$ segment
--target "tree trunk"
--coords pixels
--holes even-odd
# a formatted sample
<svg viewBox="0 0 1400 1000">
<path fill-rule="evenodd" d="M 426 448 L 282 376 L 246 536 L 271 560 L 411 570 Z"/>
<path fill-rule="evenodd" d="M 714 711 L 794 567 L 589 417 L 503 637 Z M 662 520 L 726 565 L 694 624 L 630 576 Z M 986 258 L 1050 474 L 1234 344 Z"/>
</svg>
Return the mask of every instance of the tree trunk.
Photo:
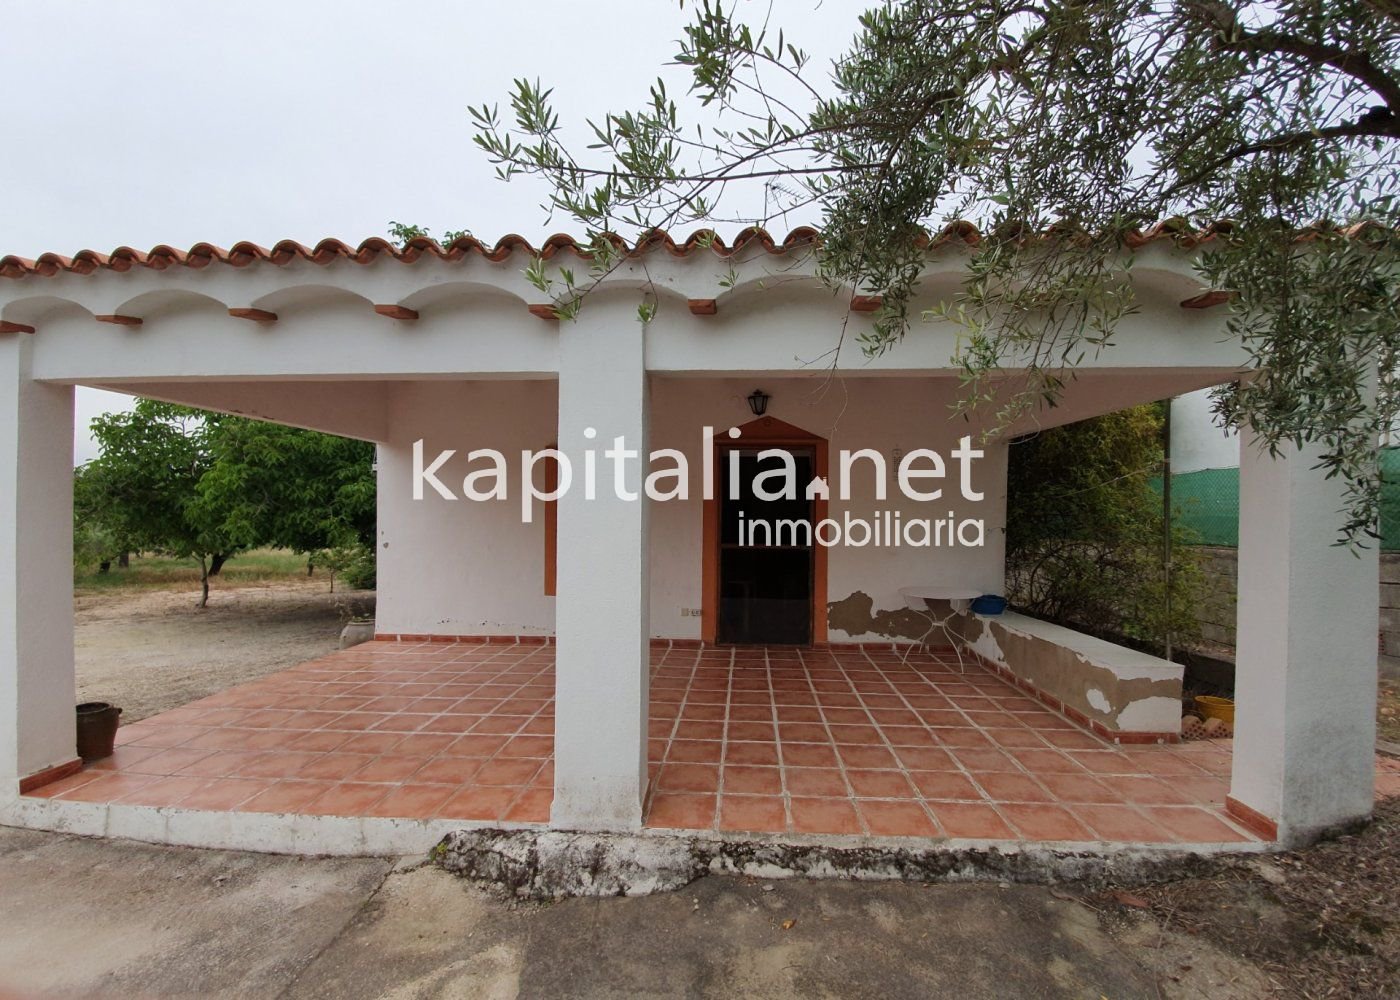
<svg viewBox="0 0 1400 1000">
<path fill-rule="evenodd" d="M 130 568 L 130 552 L 124 551 L 119 555 L 118 562 L 118 567 L 125 570 Z"/>
<path fill-rule="evenodd" d="M 200 556 L 202 594 L 198 607 L 202 609 L 206 608 L 209 594 L 209 578 L 210 574 L 207 561 L 204 555 Z"/>
<path fill-rule="evenodd" d="M 108 573 L 111 567 L 111 560 L 103 560 L 99 562 L 99 568 L 98 570 L 99 574 L 104 574 Z"/>
<path fill-rule="evenodd" d="M 219 574 L 228 557 L 226 553 L 215 553 L 212 557 L 208 573 L 209 576 L 215 576 Z"/>
<path fill-rule="evenodd" d="M 313 560 L 309 558 L 307 564 L 307 576 L 310 577 L 314 575 L 315 564 Z"/>
</svg>

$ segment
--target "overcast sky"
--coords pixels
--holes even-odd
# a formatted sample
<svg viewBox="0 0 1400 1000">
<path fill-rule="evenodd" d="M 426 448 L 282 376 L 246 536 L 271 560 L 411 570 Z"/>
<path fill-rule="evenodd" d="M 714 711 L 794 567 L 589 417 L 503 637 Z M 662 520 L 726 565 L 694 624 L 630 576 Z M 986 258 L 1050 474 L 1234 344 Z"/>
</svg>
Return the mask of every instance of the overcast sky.
<svg viewBox="0 0 1400 1000">
<path fill-rule="evenodd" d="M 674 49 L 687 15 L 671 0 L 615 0 L 591 4 L 553 0 L 485 3 L 437 0 L 393 4 L 363 0 L 246 0 L 235 5 L 144 0 L 138 3 L 82 2 L 6 5 L 0 53 L 12 94 L 0 115 L 4 125 L 0 180 L 7 204 L 0 220 L 0 253 L 72 252 L 207 241 L 226 247 L 242 239 L 268 245 L 286 237 L 309 244 L 330 235 L 352 242 L 384 233 L 390 219 L 441 229 L 467 228 L 486 241 L 514 231 L 535 240 L 568 224 L 546 222 L 539 186 L 500 183 L 472 142 L 467 107 L 488 102 L 506 106 L 512 78 L 533 76 L 554 87 L 557 108 L 566 121 L 637 106 Z M 849 43 L 865 0 L 773 0 L 774 21 L 813 56 L 819 74 Z M 81 389 L 76 433 L 77 461 L 94 456 L 86 428 L 93 414 L 122 404 L 124 397 Z M 768 3 L 749 2 L 741 8 L 758 21 Z M 683 92 L 684 76 L 673 67 L 664 73 Z"/>
</svg>

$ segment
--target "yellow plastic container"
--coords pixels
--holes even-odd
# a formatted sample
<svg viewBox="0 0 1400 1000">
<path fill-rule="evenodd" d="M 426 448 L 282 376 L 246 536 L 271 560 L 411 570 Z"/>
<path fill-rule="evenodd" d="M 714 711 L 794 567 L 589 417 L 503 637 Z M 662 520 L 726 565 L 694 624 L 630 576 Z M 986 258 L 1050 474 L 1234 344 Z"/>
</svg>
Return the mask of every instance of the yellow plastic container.
<svg viewBox="0 0 1400 1000">
<path fill-rule="evenodd" d="M 1214 696 L 1195 696 L 1194 701 L 1195 705 L 1205 718 L 1217 718 L 1232 727 L 1234 722 L 1235 706 L 1233 700 Z"/>
</svg>

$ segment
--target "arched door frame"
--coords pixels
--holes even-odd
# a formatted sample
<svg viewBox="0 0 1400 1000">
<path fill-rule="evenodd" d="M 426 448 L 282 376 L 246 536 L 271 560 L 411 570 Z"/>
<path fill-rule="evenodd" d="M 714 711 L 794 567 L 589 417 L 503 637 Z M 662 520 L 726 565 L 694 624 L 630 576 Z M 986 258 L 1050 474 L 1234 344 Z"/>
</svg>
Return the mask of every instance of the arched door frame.
<svg viewBox="0 0 1400 1000">
<path fill-rule="evenodd" d="M 709 495 L 703 502 L 702 559 L 702 610 L 701 639 L 708 644 L 716 642 L 718 623 L 719 592 L 720 514 L 719 489 L 723 455 L 734 448 L 805 447 L 813 449 L 814 474 L 829 484 L 827 439 L 771 416 L 763 416 L 740 426 L 741 436 L 734 440 L 723 434 L 717 434 L 713 446 Z M 813 644 L 827 641 L 827 547 L 814 542 L 811 621 Z M 828 500 L 824 495 L 814 498 L 814 527 L 828 516 Z"/>
</svg>

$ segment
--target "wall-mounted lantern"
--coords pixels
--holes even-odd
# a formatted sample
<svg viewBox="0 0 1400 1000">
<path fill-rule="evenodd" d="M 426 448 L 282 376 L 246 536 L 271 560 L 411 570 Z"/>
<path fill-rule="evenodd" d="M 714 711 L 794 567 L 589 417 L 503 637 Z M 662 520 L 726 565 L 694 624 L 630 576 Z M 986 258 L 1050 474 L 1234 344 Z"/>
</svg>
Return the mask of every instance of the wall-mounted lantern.
<svg viewBox="0 0 1400 1000">
<path fill-rule="evenodd" d="M 759 389 L 755 389 L 747 398 L 748 405 L 752 413 L 756 416 L 761 416 L 765 413 L 770 396 Z"/>
</svg>

